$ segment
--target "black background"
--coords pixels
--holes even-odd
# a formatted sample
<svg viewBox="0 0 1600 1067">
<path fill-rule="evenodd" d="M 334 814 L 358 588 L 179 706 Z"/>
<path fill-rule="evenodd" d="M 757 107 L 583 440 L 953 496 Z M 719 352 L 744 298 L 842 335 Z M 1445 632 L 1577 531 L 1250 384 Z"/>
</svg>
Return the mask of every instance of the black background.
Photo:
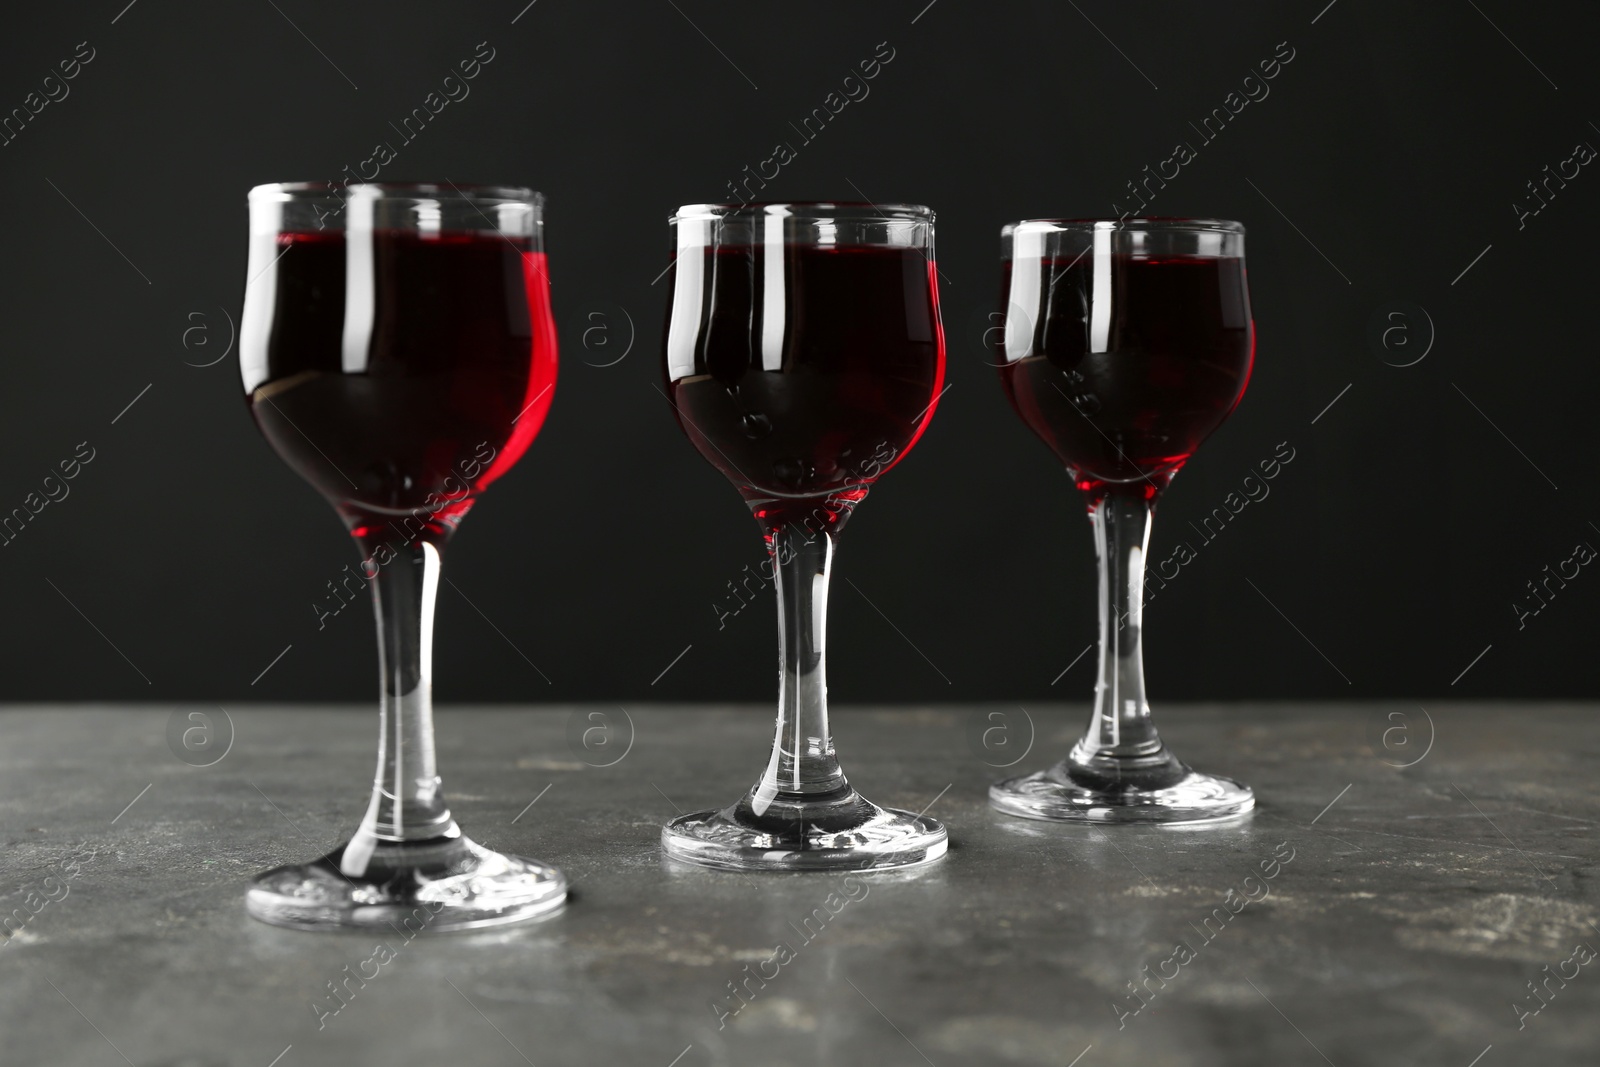
<svg viewBox="0 0 1600 1067">
<path fill-rule="evenodd" d="M 998 227 L 1020 217 L 1111 214 L 1132 205 L 1124 186 L 1187 139 L 1200 154 L 1150 205 L 1150 212 L 1244 220 L 1259 349 L 1249 394 L 1162 501 L 1150 552 L 1159 560 L 1283 441 L 1296 458 L 1149 606 L 1150 692 L 1159 698 L 1592 697 L 1597 578 L 1584 571 L 1521 629 L 1511 603 L 1582 540 L 1600 545 L 1593 495 L 1593 238 L 1600 177 L 1585 170 L 1520 229 L 1512 203 L 1581 141 L 1600 145 L 1591 9 L 1504 3 L 993 3 L 759 5 L 692 0 L 445 4 L 111 3 L 33 8 L 0 38 L 0 108 L 13 108 L 86 39 L 96 56 L 0 155 L 5 207 L 0 512 L 17 506 L 83 440 L 97 457 L 0 555 L 0 671 L 7 699 L 370 699 L 373 634 L 364 602 L 318 626 L 313 604 L 356 554 L 330 509 L 271 453 L 247 417 L 234 352 L 222 360 L 244 287 L 247 188 L 265 181 L 338 179 L 483 42 L 496 56 L 381 177 L 527 183 L 544 191 L 563 364 L 553 410 L 535 447 L 483 500 L 452 545 L 440 607 L 436 691 L 443 700 L 747 700 L 773 697 L 774 628 L 770 593 L 719 628 L 715 605 L 762 549 L 739 496 L 688 446 L 656 389 L 671 208 L 718 198 L 885 41 L 895 58 L 764 193 L 768 198 L 909 201 L 935 206 L 951 386 L 918 450 L 877 487 L 841 542 L 831 612 L 832 696 L 851 702 L 1087 698 L 1094 636 L 1091 531 L 1066 477 L 1008 409 L 980 342 L 998 293 Z M 1398 300 L 1425 308 L 1437 338 L 1420 364 L 1389 367 L 1368 341 L 1369 321 Z M 1190 129 L 1282 43 L 1295 58 L 1211 145 Z M 1407 358 L 1427 346 L 1413 313 Z"/>
</svg>

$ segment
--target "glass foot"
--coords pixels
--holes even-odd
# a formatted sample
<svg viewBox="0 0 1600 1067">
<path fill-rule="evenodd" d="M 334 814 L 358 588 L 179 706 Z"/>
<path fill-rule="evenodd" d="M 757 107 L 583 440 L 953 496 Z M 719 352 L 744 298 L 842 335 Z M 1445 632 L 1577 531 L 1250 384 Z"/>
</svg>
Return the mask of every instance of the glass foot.
<svg viewBox="0 0 1600 1067">
<path fill-rule="evenodd" d="M 991 805 L 1004 813 L 1034 819 L 1094 823 L 1193 823 L 1233 818 L 1249 812 L 1255 807 L 1252 788 L 1229 778 L 1198 773 L 1178 763 L 1176 778 L 1157 787 L 1144 787 L 1126 782 L 1119 784 L 1105 776 L 1065 761 L 1048 770 L 993 783 L 989 792 Z"/>
<path fill-rule="evenodd" d="M 898 809 L 877 807 L 848 787 L 839 794 L 798 798 L 780 795 L 763 800 L 754 790 L 728 809 L 692 813 L 673 820 L 662 828 L 662 849 L 671 857 L 709 867 L 734 870 L 828 871 L 898 868 L 932 863 L 947 851 L 947 829 L 935 819 Z"/>
<path fill-rule="evenodd" d="M 309 930 L 344 929 L 393 929 L 410 937 L 419 932 L 469 929 L 511 923 L 551 913 L 563 907 L 568 887 L 564 875 L 554 867 L 485 849 L 463 836 L 408 843 L 376 842 L 365 864 L 343 862 L 350 843 L 313 862 L 276 868 L 254 878 L 247 893 L 246 906 L 251 916 L 271 924 Z M 361 873 L 349 875 L 340 869 L 342 864 Z"/>
</svg>

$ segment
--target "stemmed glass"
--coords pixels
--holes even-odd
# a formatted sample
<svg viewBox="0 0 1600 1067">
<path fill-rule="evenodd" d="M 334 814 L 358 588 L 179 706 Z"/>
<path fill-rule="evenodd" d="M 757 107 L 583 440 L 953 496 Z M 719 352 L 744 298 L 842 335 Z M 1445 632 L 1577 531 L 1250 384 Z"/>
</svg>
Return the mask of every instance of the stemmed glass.
<svg viewBox="0 0 1600 1067">
<path fill-rule="evenodd" d="M 1101 822 L 1196 822 L 1237 816 L 1252 809 L 1251 788 L 1227 778 L 1195 772 L 1177 759 L 1158 737 L 1145 694 L 1141 645 L 1145 554 L 1155 502 L 1200 443 L 1224 421 L 1243 395 L 1252 367 L 1255 341 L 1244 266 L 1244 228 L 1236 222 L 1198 219 L 1128 219 L 1124 220 L 1029 220 L 1005 226 L 1001 382 L 1017 413 L 1068 468 L 1089 509 L 1099 562 L 1099 669 L 1094 709 L 1087 731 L 1064 760 L 1047 770 L 993 784 L 991 804 L 1009 814 L 1042 819 Z"/>
<path fill-rule="evenodd" d="M 485 849 L 462 835 L 442 795 L 435 760 L 431 697 L 433 617 L 443 548 L 479 494 L 522 456 L 546 417 L 555 380 L 557 353 L 543 249 L 541 195 L 523 188 L 382 184 L 336 187 L 307 183 L 261 185 L 250 192 L 250 251 L 239 351 L 244 389 L 258 427 L 278 454 L 333 505 L 357 543 L 377 618 L 381 684 L 378 765 L 365 814 L 349 842 L 313 862 L 277 868 L 255 877 L 246 896 L 249 913 L 270 923 L 309 929 L 403 925 L 409 930 L 481 927 L 555 911 L 566 899 L 566 879 L 554 867 Z"/>
<path fill-rule="evenodd" d="M 899 867 L 934 861 L 947 850 L 946 829 L 933 818 L 871 804 L 851 787 L 840 768 L 829 729 L 824 658 L 827 587 L 836 539 L 872 484 L 909 452 L 932 418 L 943 383 L 945 354 L 933 260 L 934 212 L 920 206 L 792 203 L 685 206 L 671 220 L 677 237 L 664 363 L 670 398 L 681 428 L 702 455 L 738 488 L 763 531 L 778 601 L 781 679 L 775 738 L 767 765 L 748 793 L 727 808 L 684 815 L 662 828 L 662 847 L 673 857 L 719 868 L 802 870 Z"/>
</svg>

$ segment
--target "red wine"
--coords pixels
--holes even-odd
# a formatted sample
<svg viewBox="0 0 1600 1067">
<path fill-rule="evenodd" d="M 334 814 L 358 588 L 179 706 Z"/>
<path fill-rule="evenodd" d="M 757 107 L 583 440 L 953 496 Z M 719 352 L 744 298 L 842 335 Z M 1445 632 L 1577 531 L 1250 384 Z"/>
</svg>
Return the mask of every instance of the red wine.
<svg viewBox="0 0 1600 1067">
<path fill-rule="evenodd" d="M 1001 382 L 1020 417 L 1057 454 L 1085 492 L 1097 493 L 1108 483 L 1142 483 L 1150 495 L 1165 487 L 1202 441 L 1226 419 L 1243 395 L 1253 363 L 1254 337 L 1241 258 L 1182 255 L 1155 257 L 1115 254 L 1101 258 L 1099 269 L 1106 272 L 1096 290 L 1096 257 L 1089 255 L 1074 261 L 1038 260 L 1042 296 L 1012 292 L 1013 264 L 1006 262 L 1004 298 L 1013 319 L 1021 306 L 1044 309 L 1033 324 L 1010 321 L 1003 347 L 1031 353 L 1000 367 Z"/>
<path fill-rule="evenodd" d="M 909 452 L 933 415 L 944 379 L 945 353 L 933 263 L 919 249 L 875 246 L 822 247 L 790 244 L 773 256 L 772 246 L 702 249 L 685 254 L 697 257 L 695 280 L 674 278 L 674 304 L 689 299 L 696 306 L 670 309 L 666 348 L 670 396 L 681 427 L 702 455 L 735 484 L 767 531 L 798 522 L 813 530 L 837 531 L 874 481 Z M 781 262 L 781 278 L 768 273 Z M 673 273 L 691 269 L 680 261 Z"/>
<path fill-rule="evenodd" d="M 244 338 L 242 353 L 251 410 L 263 434 L 286 461 L 332 502 L 358 538 L 445 538 L 481 491 L 519 459 L 538 432 L 551 402 L 556 373 L 556 340 L 543 253 L 528 250 L 528 241 L 494 233 L 379 230 L 371 234 L 370 272 L 349 262 L 343 232 L 279 233 L 263 336 Z"/>
</svg>

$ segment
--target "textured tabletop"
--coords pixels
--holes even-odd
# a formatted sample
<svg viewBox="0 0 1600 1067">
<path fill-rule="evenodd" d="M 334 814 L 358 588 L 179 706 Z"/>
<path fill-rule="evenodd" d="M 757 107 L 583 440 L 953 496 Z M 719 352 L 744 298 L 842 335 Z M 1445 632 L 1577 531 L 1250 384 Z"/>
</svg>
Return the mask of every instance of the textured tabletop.
<svg viewBox="0 0 1600 1067">
<path fill-rule="evenodd" d="M 742 875 L 665 865 L 657 846 L 658 826 L 675 812 L 730 803 L 762 766 L 772 727 L 769 708 L 444 708 L 438 716 L 441 767 L 458 819 L 475 840 L 562 865 L 575 888 L 564 912 L 531 925 L 431 937 L 310 934 L 268 927 L 246 917 L 240 896 L 251 873 L 335 846 L 359 818 L 372 765 L 376 715 L 340 708 L 16 708 L 0 714 L 0 886 L 7 939 L 0 948 L 0 1062 L 11 1065 L 593 1064 L 938 1065 L 1440 1064 L 1449 1067 L 1594 1063 L 1600 1052 L 1600 911 L 1594 901 L 1600 708 L 1568 705 L 1391 705 L 1162 706 L 1157 717 L 1180 757 L 1255 786 L 1255 814 L 1213 829 L 1067 827 L 1007 818 L 986 807 L 985 784 L 1003 773 L 974 737 L 997 712 L 1022 746 L 1032 723 L 1033 749 L 1017 766 L 1034 770 L 1063 755 L 1082 723 L 1082 707 L 839 708 L 834 729 L 847 774 L 870 799 L 940 816 L 950 828 L 950 854 L 929 868 L 858 876 Z M 227 753 L 208 767 L 186 765 L 168 744 L 200 711 Z"/>
</svg>

